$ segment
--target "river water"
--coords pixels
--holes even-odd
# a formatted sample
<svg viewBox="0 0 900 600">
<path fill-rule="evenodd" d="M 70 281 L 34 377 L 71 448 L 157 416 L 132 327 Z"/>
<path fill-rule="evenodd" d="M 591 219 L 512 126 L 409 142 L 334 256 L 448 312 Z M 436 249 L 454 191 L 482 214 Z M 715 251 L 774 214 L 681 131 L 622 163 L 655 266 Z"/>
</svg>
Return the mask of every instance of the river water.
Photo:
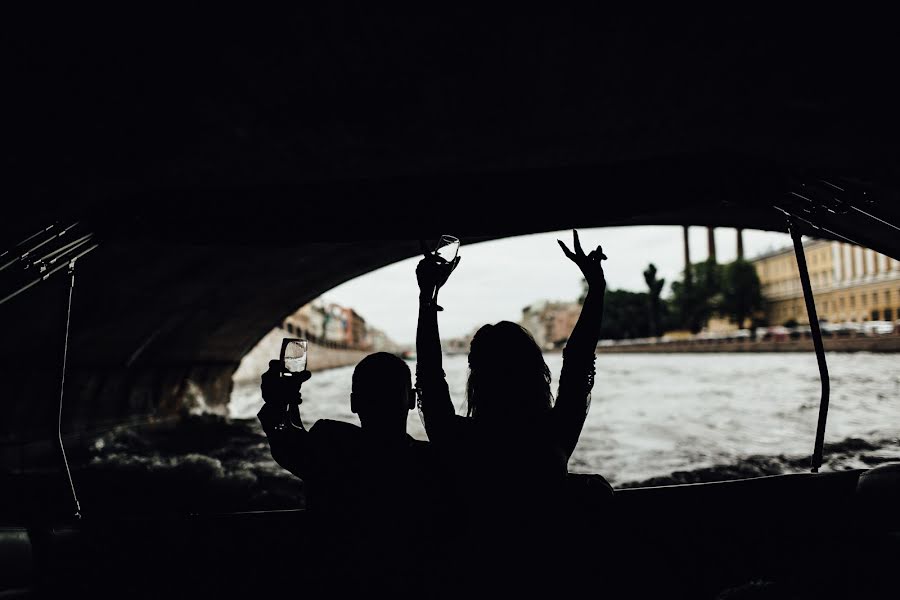
<svg viewBox="0 0 900 600">
<path fill-rule="evenodd" d="M 814 441 L 820 394 L 819 374 L 813 353 L 684 354 L 599 354 L 596 363 L 597 372 L 591 407 L 578 446 L 570 462 L 570 472 L 600 473 L 618 485 L 661 478 L 656 484 L 805 470 Z M 895 354 L 833 353 L 828 356 L 832 391 L 826 438 L 829 452 L 828 468 L 863 468 L 888 460 L 900 460 L 900 358 Z M 303 389 L 302 417 L 308 425 L 324 417 L 358 423 L 348 407 L 352 366 L 315 373 Z M 236 386 L 230 406 L 232 420 L 252 419 L 262 402 L 257 385 Z M 445 356 L 444 367 L 456 406 L 463 413 L 467 363 L 465 355 Z M 415 438 L 428 439 L 416 411 L 411 411 L 407 429 Z M 556 386 L 562 362 L 561 354 L 545 355 Z M 701 476 L 670 479 L 676 472 L 701 472 Z M 724 467 L 744 469 L 733 472 L 720 472 Z"/>
<path fill-rule="evenodd" d="M 603 354 L 597 357 L 597 373 L 590 411 L 580 441 L 569 465 L 573 473 L 600 473 L 618 487 L 714 481 L 806 471 L 813 446 L 820 392 L 816 362 L 813 353 L 747 354 Z M 275 463 L 255 415 L 262 403 L 257 383 L 247 383 L 234 387 L 228 417 L 199 410 L 178 421 L 114 429 L 68 453 L 82 505 L 98 512 L 131 514 L 167 512 L 178 513 L 297 508 L 306 505 L 303 483 Z M 900 358 L 895 354 L 829 354 L 833 399 L 827 426 L 824 470 L 868 468 L 887 461 L 900 461 Z M 322 417 L 358 423 L 348 408 L 352 367 L 317 372 L 304 386 L 301 412 L 308 426 Z M 444 364 L 453 397 L 462 413 L 467 369 L 466 356 L 447 356 Z M 411 411 L 407 428 L 416 438 L 427 439 L 417 413 Z M 545 356 L 556 383 L 561 367 L 560 354 Z M 518 458 L 514 455 L 495 458 L 499 470 Z"/>
</svg>

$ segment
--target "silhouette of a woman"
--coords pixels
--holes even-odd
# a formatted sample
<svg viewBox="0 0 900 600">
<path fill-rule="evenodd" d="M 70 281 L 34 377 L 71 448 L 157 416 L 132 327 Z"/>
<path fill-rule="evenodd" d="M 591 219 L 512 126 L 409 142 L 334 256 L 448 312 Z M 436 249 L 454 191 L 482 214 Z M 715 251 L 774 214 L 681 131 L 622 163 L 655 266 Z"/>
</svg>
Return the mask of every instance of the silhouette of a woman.
<svg viewBox="0 0 900 600">
<path fill-rule="evenodd" d="M 506 321 L 480 327 L 471 342 L 467 393 L 468 415 L 456 416 L 443 371 L 437 316 L 432 300 L 435 286 L 444 283 L 455 266 L 427 256 L 420 261 L 416 271 L 421 293 L 417 337 L 417 383 L 420 412 L 430 441 L 448 461 L 471 516 L 481 524 L 477 527 L 496 528 L 499 535 L 533 525 L 536 515 L 545 514 L 559 498 L 567 472 L 567 463 L 576 446 L 587 414 L 594 375 L 594 354 L 599 337 L 605 288 L 601 247 L 585 255 L 575 231 L 573 252 L 560 241 L 564 254 L 579 266 L 589 286 L 580 316 L 566 346 L 556 403 L 550 391 L 550 373 L 538 344 L 522 326 Z"/>
</svg>

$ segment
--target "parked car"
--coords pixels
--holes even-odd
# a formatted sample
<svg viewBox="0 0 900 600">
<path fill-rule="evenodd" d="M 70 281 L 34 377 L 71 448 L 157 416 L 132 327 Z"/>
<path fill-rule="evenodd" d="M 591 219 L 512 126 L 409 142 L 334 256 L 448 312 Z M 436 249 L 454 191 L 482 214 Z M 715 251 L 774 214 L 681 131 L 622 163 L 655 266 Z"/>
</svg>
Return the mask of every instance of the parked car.
<svg viewBox="0 0 900 600">
<path fill-rule="evenodd" d="M 868 321 L 862 324 L 862 331 L 868 335 L 884 335 L 894 333 L 894 324 L 890 321 Z"/>
<path fill-rule="evenodd" d="M 811 336 L 811 327 L 808 325 L 798 325 L 790 329 L 789 335 L 791 339 L 799 339 Z"/>
<path fill-rule="evenodd" d="M 862 333 L 862 328 L 859 323 L 847 322 L 841 323 L 822 323 L 822 329 L 824 334 L 828 334 L 842 336 L 846 336 L 858 334 Z"/>
<path fill-rule="evenodd" d="M 780 341 L 788 338 L 790 331 L 789 329 L 780 325 L 768 327 L 764 339 L 771 340 Z"/>
</svg>

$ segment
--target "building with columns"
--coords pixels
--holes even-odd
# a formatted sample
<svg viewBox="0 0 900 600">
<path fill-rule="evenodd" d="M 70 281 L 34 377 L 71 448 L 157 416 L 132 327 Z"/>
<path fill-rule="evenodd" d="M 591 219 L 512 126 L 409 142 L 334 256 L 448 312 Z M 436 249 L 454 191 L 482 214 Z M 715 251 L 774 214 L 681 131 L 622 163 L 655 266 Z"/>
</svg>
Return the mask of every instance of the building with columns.
<svg viewBox="0 0 900 600">
<path fill-rule="evenodd" d="M 850 244 L 825 240 L 811 240 L 804 243 L 805 254 L 819 319 L 834 322 L 859 322 L 875 320 L 891 321 L 900 317 L 900 262 L 871 250 Z M 766 254 L 752 259 L 761 283 L 763 296 L 766 300 L 766 316 L 771 324 L 781 324 L 792 320 L 802 324 L 808 322 L 795 254 L 792 247 Z"/>
</svg>

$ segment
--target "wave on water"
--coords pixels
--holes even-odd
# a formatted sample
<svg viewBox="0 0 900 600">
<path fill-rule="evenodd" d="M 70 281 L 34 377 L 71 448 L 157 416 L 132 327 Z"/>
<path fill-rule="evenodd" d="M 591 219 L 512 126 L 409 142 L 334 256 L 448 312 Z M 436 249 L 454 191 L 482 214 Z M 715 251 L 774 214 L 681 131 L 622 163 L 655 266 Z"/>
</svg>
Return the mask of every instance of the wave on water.
<svg viewBox="0 0 900 600">
<path fill-rule="evenodd" d="M 145 427 L 140 429 L 121 428 L 98 437 L 87 450 L 86 460 L 73 468 L 73 478 L 85 508 L 122 513 L 169 512 L 215 512 L 301 508 L 305 506 L 302 481 L 280 467 L 271 457 L 267 440 L 257 423 L 229 419 L 216 414 L 191 415 L 179 423 Z"/>
</svg>

